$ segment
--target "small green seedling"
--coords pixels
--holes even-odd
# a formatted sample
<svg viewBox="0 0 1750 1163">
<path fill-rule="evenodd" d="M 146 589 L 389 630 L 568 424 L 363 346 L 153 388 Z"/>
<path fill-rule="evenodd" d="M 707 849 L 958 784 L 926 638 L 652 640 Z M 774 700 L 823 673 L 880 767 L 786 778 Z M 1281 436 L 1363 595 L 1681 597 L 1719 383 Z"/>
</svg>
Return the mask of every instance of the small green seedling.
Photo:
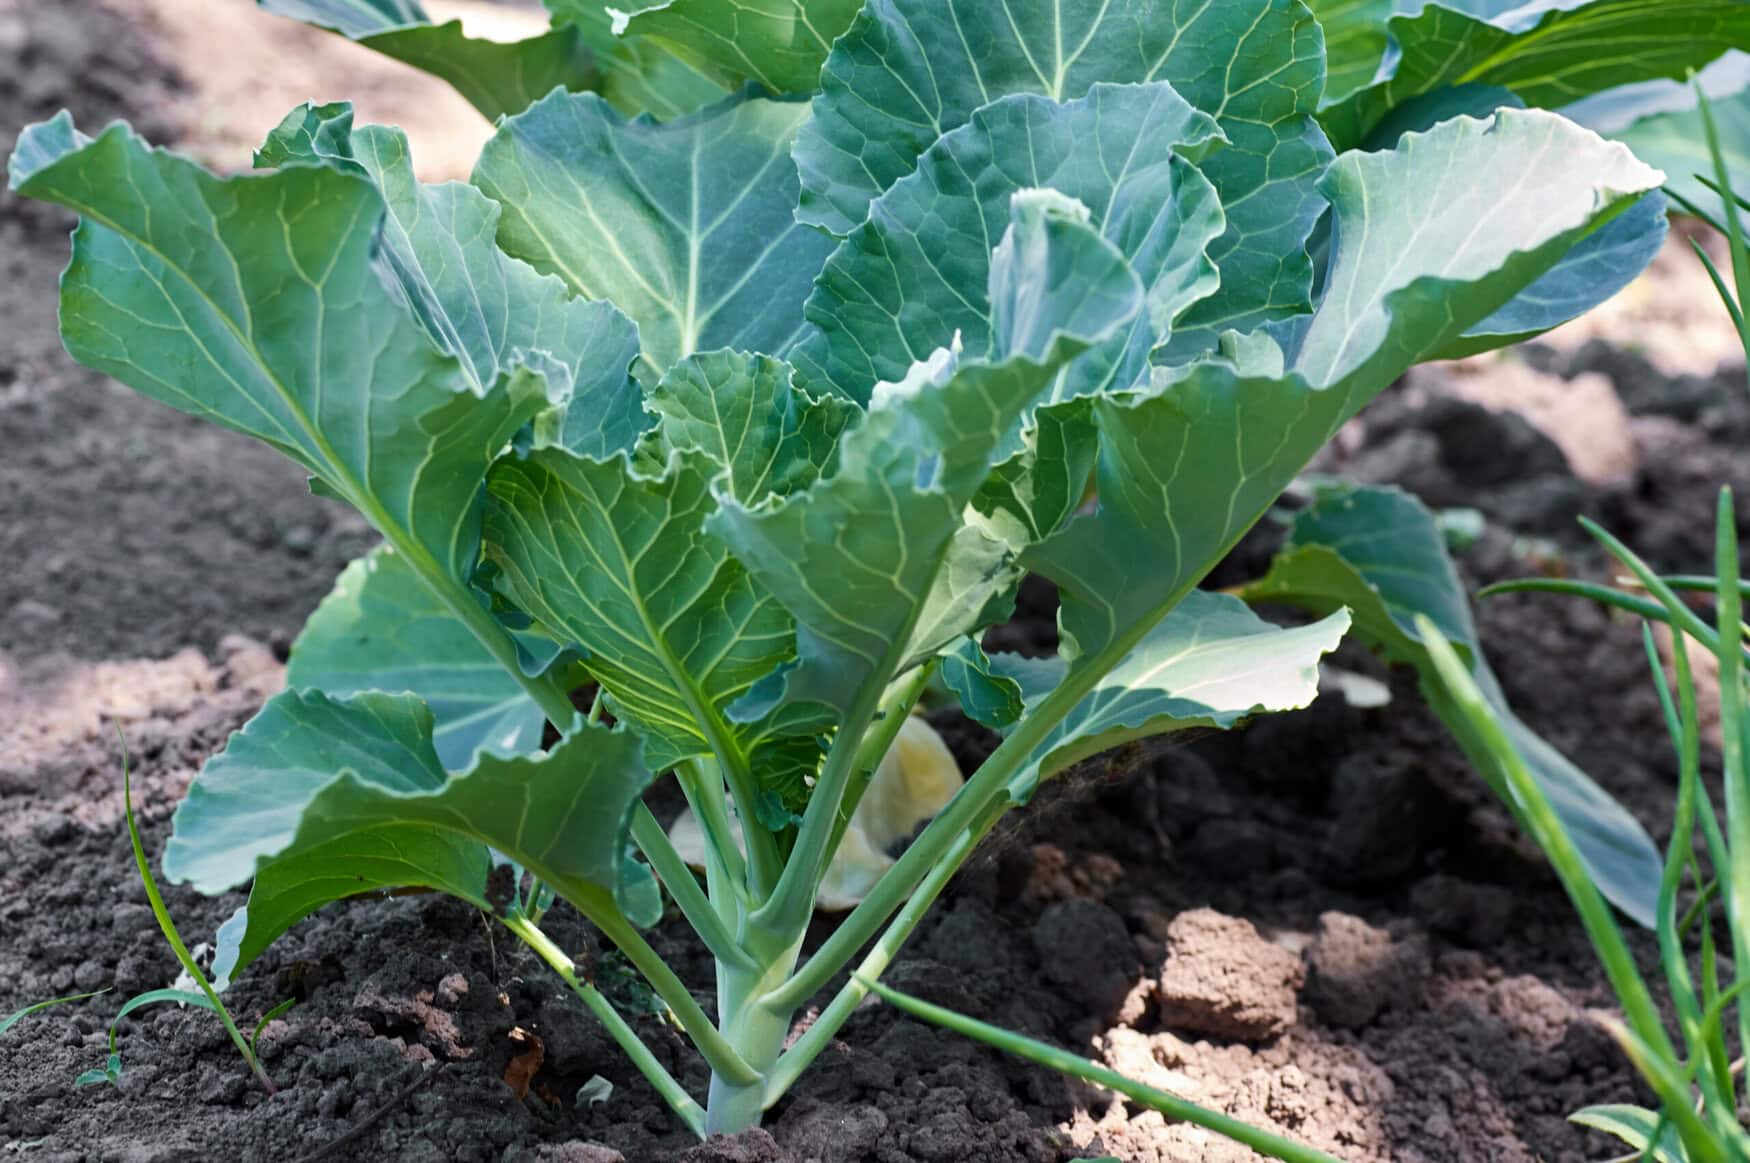
<svg viewBox="0 0 1750 1163">
<path fill-rule="evenodd" d="M 1654 254 L 1665 231 L 1659 172 L 1546 108 L 1601 87 L 1700 63 L 1750 32 L 1750 7 L 1691 0 L 1628 7 L 1601 32 L 1583 4 L 1528 16 L 1319 5 L 1327 22 L 1295 0 L 994 5 L 977 0 L 783 0 L 767 13 L 716 0 L 670 0 L 609 21 L 599 7 L 552 0 L 553 29 L 511 46 L 427 22 L 418 6 L 270 3 L 448 78 L 497 125 L 468 183 L 420 184 L 400 131 L 355 124 L 345 104 L 295 109 L 260 147 L 256 174 L 217 176 L 114 125 L 89 138 L 64 115 L 24 131 L 8 167 L 12 189 L 79 214 L 60 313 L 71 354 L 153 398 L 271 444 L 374 526 L 385 544 L 347 570 L 292 648 L 287 686 L 205 766 L 178 812 L 164 872 L 212 894 L 253 882 L 248 905 L 222 929 L 214 973 L 222 984 L 319 905 L 389 887 L 449 892 L 497 918 L 555 968 L 690 1128 L 706 1133 L 753 1127 L 829 1044 L 984 835 L 1050 777 L 1115 745 L 1305 705 L 1351 616 L 1340 602 L 1312 624 L 1283 628 L 1199 584 L 1345 423 L 1416 361 L 1491 349 L 1567 320 L 1610 295 Z M 937 676 L 1000 740 L 902 853 L 865 852 L 837 930 L 806 958 L 802 943 L 840 852 L 912 822 L 864 831 L 858 814 L 921 694 Z M 711 1068 L 708 1094 L 691 1097 L 538 922 L 554 897 L 578 909 L 642 976 Z M 1633 820 L 1569 766 L 1549 762 L 1611 892 L 1635 908 L 1657 854 Z M 1050 659 L 985 654 L 984 631 L 1008 619 L 1026 573 L 1058 588 L 1060 648 Z M 667 898 L 715 960 L 715 1019 L 643 936 Z M 655 778 L 675 780 L 697 829 L 702 883 L 642 797 Z M 1601 52 L 1679 19 L 1693 32 L 1593 67 Z M 1393 605 L 1379 635 L 1409 625 Z"/>
<path fill-rule="evenodd" d="M 104 1067 L 85 1071 L 75 1081 L 76 1087 L 104 1082 L 114 1083 L 120 1077 L 121 1063 L 117 1042 L 117 1027 L 123 1018 L 144 1006 L 170 1002 L 208 1009 L 218 1017 L 249 1068 L 270 1096 L 278 1091 L 255 1054 L 255 1037 L 267 1022 L 294 1004 L 288 999 L 262 1019 L 249 1039 L 245 1040 L 217 992 L 183 942 L 163 900 L 144 849 L 133 810 L 131 792 L 131 763 L 126 741 L 117 726 L 117 735 L 121 750 L 125 820 L 134 859 L 152 911 L 162 933 L 185 972 L 199 987 L 198 992 L 175 988 L 156 989 L 135 996 L 122 1005 L 109 1027 L 109 1052 Z"/>
</svg>

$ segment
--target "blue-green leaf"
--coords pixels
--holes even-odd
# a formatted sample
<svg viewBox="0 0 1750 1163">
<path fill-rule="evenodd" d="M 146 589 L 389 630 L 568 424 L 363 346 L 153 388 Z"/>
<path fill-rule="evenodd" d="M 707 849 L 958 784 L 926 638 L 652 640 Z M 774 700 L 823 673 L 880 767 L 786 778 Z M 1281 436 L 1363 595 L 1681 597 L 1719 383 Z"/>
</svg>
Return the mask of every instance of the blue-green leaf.
<svg viewBox="0 0 1750 1163">
<path fill-rule="evenodd" d="M 11 163 L 11 187 L 21 194 L 58 203 L 81 214 L 72 263 L 63 279 L 61 319 L 66 345 L 75 358 L 167 404 L 263 440 L 311 471 L 326 494 L 348 500 L 404 552 L 417 553 L 458 581 L 471 574 L 477 551 L 480 481 L 505 441 L 546 400 L 545 372 L 518 366 L 483 386 L 413 320 L 378 257 L 383 197 L 370 179 L 324 167 L 296 166 L 265 175 L 218 178 L 177 155 L 150 149 L 124 125 L 113 125 L 94 141 L 78 134 L 64 114 L 26 130 Z"/>
<path fill-rule="evenodd" d="M 1025 709 L 1022 688 L 1017 680 L 994 670 L 991 661 L 974 638 L 966 637 L 942 655 L 940 673 L 943 683 L 956 697 L 966 716 L 994 730 L 1011 726 L 1020 719 Z"/>
<path fill-rule="evenodd" d="M 401 130 L 373 125 L 354 130 L 351 105 L 342 103 L 297 108 L 272 132 L 256 155 L 257 165 L 324 164 L 369 178 L 381 192 L 386 211 L 381 242 L 384 257 L 413 314 L 436 346 L 456 356 L 479 392 L 535 353 L 564 369 L 549 377 L 549 393 L 556 401 L 535 421 L 542 440 L 599 456 L 630 447 L 650 421 L 642 407 L 642 391 L 629 372 L 640 351 L 636 327 L 609 302 L 576 299 L 557 276 L 543 275 L 500 250 L 495 241 L 502 209 L 475 188 L 459 183 L 424 184 L 417 181 L 406 136 Z"/>
<path fill-rule="evenodd" d="M 1332 154 L 1313 118 L 1324 80 L 1321 30 L 1300 0 L 1228 0 L 1189 5 L 1171 0 L 1007 0 L 871 0 L 834 47 L 824 68 L 813 116 L 797 141 L 796 156 L 804 181 L 800 218 L 846 236 L 864 220 L 874 199 L 914 168 L 936 139 L 966 123 L 976 110 L 1012 94 L 1035 94 L 1059 103 L 1081 97 L 1095 84 L 1168 82 L 1194 107 L 1214 117 L 1232 144 L 1201 165 L 1227 210 L 1226 230 L 1210 253 L 1221 269 L 1220 289 L 1192 310 L 1181 328 L 1181 342 L 1203 349 L 1225 328 L 1248 330 L 1264 321 L 1309 309 L 1312 268 L 1302 248 L 1323 207 L 1315 185 Z"/>
<path fill-rule="evenodd" d="M 801 332 L 803 301 L 833 242 L 793 220 L 799 181 L 787 151 L 807 105 L 758 97 L 749 92 L 676 121 L 627 120 L 594 94 L 556 93 L 505 122 L 484 149 L 472 181 L 504 207 L 497 238 L 505 251 L 562 280 L 576 295 L 610 300 L 637 323 L 647 370 L 655 376 L 686 355 L 722 347 L 778 354 Z"/>
<path fill-rule="evenodd" d="M 1588 231 L 1656 183 L 1656 175 L 1623 151 L 1549 113 L 1503 110 L 1488 121 L 1460 119 L 1407 138 L 1392 152 L 1345 155 L 1323 182 L 1336 216 L 1327 285 L 1319 310 L 1267 336 L 1229 344 L 1226 357 L 1179 372 L 1160 372 L 1151 390 L 1093 398 L 1089 408 L 1100 442 L 1097 477 L 1100 506 L 1024 554 L 1023 563 L 1059 583 L 1067 658 L 1103 652 L 1171 608 L 1263 513 L 1337 427 L 1419 358 L 1442 347 L 1521 290 Z"/>
<path fill-rule="evenodd" d="M 1016 194 L 1013 223 L 1000 245 L 1011 257 L 992 265 L 992 298 L 1022 298 L 1005 283 L 1046 280 L 1053 293 L 1041 295 L 1037 311 L 1076 328 L 1069 333 L 1034 320 L 995 347 L 1015 353 L 1000 361 L 962 359 L 949 349 L 914 367 L 902 382 L 878 386 L 864 419 L 840 441 L 836 472 L 780 503 L 749 507 L 718 491 L 720 508 L 707 525 L 798 620 L 799 665 L 786 676 L 785 698 L 842 711 L 861 693 L 880 689 L 893 675 L 976 629 L 1014 577 L 1007 547 L 966 522 L 968 502 L 1016 436 L 1024 415 L 1044 398 L 1064 367 L 1085 350 L 1126 327 L 1143 307 L 1142 287 L 1112 246 L 1085 224 L 1085 211 L 1049 190 Z M 1064 247 L 1082 256 L 1067 265 L 1078 277 L 1051 285 L 1047 275 L 1065 268 L 1052 253 Z M 1016 237 L 1037 230 L 1045 246 L 1024 245 Z M 1025 349 L 1047 332 L 1052 338 L 1045 352 Z"/>
<path fill-rule="evenodd" d="M 1387 30 L 1399 49 L 1385 76 L 1324 110 L 1320 119 L 1339 150 L 1357 145 L 1397 106 L 1418 95 L 1451 85 L 1480 83 L 1511 89 L 1527 106 L 1554 108 L 1622 84 L 1658 78 L 1681 78 L 1730 49 L 1750 45 L 1750 7 L 1735 0 L 1549 0 L 1545 3 L 1464 5 L 1429 3 L 1413 13 L 1392 16 Z"/>
<path fill-rule="evenodd" d="M 1078 361 L 1075 380 L 1055 393 L 1067 397 L 1102 388 L 1127 388 L 1146 372 L 1150 350 L 1167 339 L 1175 319 L 1218 288 L 1219 275 L 1206 253 L 1226 224 L 1214 190 L 1189 159 L 1205 155 L 1221 141 L 1214 120 L 1189 106 L 1169 85 L 1096 85 L 1081 99 L 1062 104 L 1034 94 L 1005 97 L 979 110 L 921 154 L 915 170 L 874 199 L 868 217 L 829 257 L 805 309 L 813 328 L 791 355 L 811 383 L 863 402 L 877 382 L 898 380 L 915 361 L 958 337 L 967 354 L 1002 356 L 991 349 L 994 312 L 1013 312 L 1016 305 L 979 294 L 991 279 L 992 240 L 1001 237 L 1009 221 L 1015 191 L 1044 186 L 1083 203 L 1096 229 L 1135 270 L 1148 296 L 1148 310 L 1101 352 Z"/>
<path fill-rule="evenodd" d="M 329 901 L 379 888 L 412 885 L 442 890 L 487 910 L 506 906 L 487 885 L 495 851 L 535 873 L 587 912 L 614 896 L 626 900 L 647 888 L 626 861 L 630 811 L 650 778 L 636 736 L 578 722 L 552 751 L 510 757 L 483 751 L 462 774 L 447 774 L 434 750 L 432 714 L 417 697 L 370 692 L 339 700 L 315 691 L 287 691 L 273 698 L 202 770 L 179 809 L 163 861 L 166 875 L 212 894 L 255 880 L 246 912 L 233 920 L 225 943 L 237 949 L 237 961 L 214 969 L 223 980 L 247 963 L 290 925 Z"/>
<path fill-rule="evenodd" d="M 1639 822 L 1570 761 L 1513 715 L 1483 654 L 1466 597 L 1434 516 L 1412 497 L 1394 489 L 1331 485 L 1295 520 L 1287 544 L 1265 577 L 1244 590 L 1248 600 L 1285 602 L 1321 613 L 1345 606 L 1352 612 L 1357 633 L 1392 660 L 1416 668 L 1424 695 L 1487 779 L 1496 769 L 1469 736 L 1465 718 L 1452 706 L 1413 621 L 1423 614 L 1466 656 L 1477 684 L 1548 797 L 1603 894 L 1642 925 L 1653 924 L 1662 869 L 1661 857 Z"/>
<path fill-rule="evenodd" d="M 427 703 L 435 721 L 433 743 L 439 760 L 446 769 L 464 770 L 482 747 L 502 752 L 533 751 L 539 744 L 546 717 L 518 682 L 428 588 L 393 548 L 382 547 L 348 565 L 294 643 L 287 669 L 287 684 L 299 690 L 319 690 L 336 697 L 368 691 L 415 694 Z"/>
</svg>

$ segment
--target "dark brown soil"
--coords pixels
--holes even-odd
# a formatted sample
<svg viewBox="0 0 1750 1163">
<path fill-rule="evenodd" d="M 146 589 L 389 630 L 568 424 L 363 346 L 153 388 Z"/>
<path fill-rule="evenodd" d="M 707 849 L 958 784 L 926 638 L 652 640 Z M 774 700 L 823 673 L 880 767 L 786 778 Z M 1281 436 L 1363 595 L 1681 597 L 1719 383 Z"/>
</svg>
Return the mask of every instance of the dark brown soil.
<svg viewBox="0 0 1750 1163">
<path fill-rule="evenodd" d="M 275 654 L 368 534 L 354 518 L 307 495 L 297 472 L 264 450 L 147 402 L 70 364 L 54 339 L 52 281 L 65 253 L 59 220 L 2 200 L 0 207 L 0 798 L 0 1014 L 49 995 L 108 987 L 108 996 L 31 1017 L 0 1038 L 0 1149 L 43 1161 L 296 1160 L 345 1134 L 434 1062 L 448 1068 L 334 1158 L 417 1160 L 1053 1160 L 1108 1153 L 1128 1161 L 1249 1159 L 1247 1151 L 869 1005 L 758 1134 L 695 1148 L 598 1027 L 536 961 L 461 904 L 431 896 L 349 902 L 297 926 L 229 995 L 245 1025 L 286 997 L 299 1004 L 262 1033 L 263 1057 L 282 1090 L 270 1099 L 253 1084 L 210 1015 L 160 1006 L 122 1023 L 120 1084 L 73 1090 L 73 1076 L 104 1061 L 107 1020 L 127 995 L 171 983 L 178 969 L 155 929 L 120 829 L 119 754 L 104 718 L 120 722 L 135 753 L 135 796 L 153 852 L 190 774 L 280 681 Z M 1397 675 L 1391 708 L 1363 711 L 1332 694 L 1307 711 L 1157 752 L 1128 774 L 1088 773 L 1046 791 L 960 877 L 887 978 L 902 989 L 1104 1059 L 1119 1069 L 1357 1161 L 1582 1160 L 1611 1148 L 1564 1121 L 1580 1105 L 1637 1098 L 1628 1068 L 1588 1011 L 1611 1001 L 1559 888 Z M 1550 565 L 1596 575 L 1603 563 L 1572 529 L 1576 512 L 1595 514 L 1665 567 L 1704 565 L 1713 488 L 1732 478 L 1749 494 L 1743 374 L 1690 383 L 1603 345 L 1527 357 L 1562 376 L 1602 370 L 1635 415 L 1638 464 L 1608 487 L 1583 485 L 1535 428 L 1430 390 L 1386 400 L 1326 467 L 1412 487 L 1436 504 L 1478 504 L 1492 520 L 1462 564 L 1477 582 Z M 1674 776 L 1633 627 L 1556 598 L 1509 598 L 1482 607 L 1483 638 L 1510 696 L 1526 718 L 1662 833 Z M 0 127 L 72 103 L 89 122 L 177 84 L 117 15 L 89 1 L 13 8 L 0 0 Z M 595 972 L 688 1086 L 701 1091 L 704 1075 L 611 956 Z M 187 938 L 202 940 L 239 902 L 167 890 Z M 672 922 L 654 940 L 703 997 L 711 969 Z M 507 1064 L 537 1039 L 543 1058 L 525 1099 L 504 1083 Z M 1016 638 L 1037 645 L 1050 637 L 1048 596 L 1032 593 Z M 987 746 L 980 733 L 946 712 L 936 720 L 966 762 Z M 1222 567 L 1225 581 L 1247 575 L 1269 550 L 1263 534 Z M 569 948 L 594 948 L 584 925 L 558 917 L 552 927 Z M 614 1086 L 605 1101 L 579 1103 L 579 1089 L 598 1074 Z M 124 75 L 126 92 L 73 89 Z M 1347 650 L 1343 664 L 1377 673 L 1372 660 Z"/>
</svg>

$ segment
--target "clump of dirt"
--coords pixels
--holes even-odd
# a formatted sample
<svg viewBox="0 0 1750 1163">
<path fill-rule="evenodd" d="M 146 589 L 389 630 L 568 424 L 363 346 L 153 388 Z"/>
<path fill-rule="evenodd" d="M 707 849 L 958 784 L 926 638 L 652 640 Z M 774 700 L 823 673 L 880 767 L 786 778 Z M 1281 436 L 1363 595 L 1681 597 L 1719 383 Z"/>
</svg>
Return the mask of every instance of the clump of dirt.
<svg viewBox="0 0 1750 1163">
<path fill-rule="evenodd" d="M 1262 938 L 1250 922 L 1205 908 L 1182 911 L 1165 927 L 1166 954 L 1156 989 L 1161 1019 L 1169 1027 L 1232 1042 L 1261 1042 L 1273 1040 L 1298 1022 L 1297 994 L 1305 975 L 1301 958 L 1291 950 Z"/>
</svg>

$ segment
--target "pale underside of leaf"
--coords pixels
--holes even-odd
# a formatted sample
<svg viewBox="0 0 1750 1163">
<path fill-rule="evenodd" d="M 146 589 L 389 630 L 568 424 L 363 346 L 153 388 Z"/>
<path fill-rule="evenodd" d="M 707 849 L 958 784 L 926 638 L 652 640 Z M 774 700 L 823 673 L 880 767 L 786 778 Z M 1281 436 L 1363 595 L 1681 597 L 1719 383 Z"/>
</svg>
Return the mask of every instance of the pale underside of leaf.
<svg viewBox="0 0 1750 1163">
<path fill-rule="evenodd" d="M 1010 784 L 1012 796 L 1025 801 L 1040 781 L 1081 760 L 1130 741 L 1197 727 L 1226 729 L 1253 715 L 1306 707 L 1317 694 L 1319 659 L 1336 647 L 1350 621 L 1341 609 L 1310 625 L 1283 629 L 1265 622 L 1233 596 L 1193 591 L 1094 686 L 1038 747 Z M 1030 708 L 1052 687 L 1063 669 L 997 656 L 996 669 L 1020 683 Z"/>
<path fill-rule="evenodd" d="M 434 25 L 414 0 L 256 0 L 262 9 L 333 31 L 378 52 L 446 80 L 489 120 L 517 113 L 557 86 L 572 90 L 594 87 L 599 75 L 590 52 L 576 28 L 558 27 L 517 42 L 499 42 L 466 35 L 459 19 Z"/>
<path fill-rule="evenodd" d="M 666 0 L 642 6 L 628 5 L 621 35 L 651 39 L 729 88 L 752 80 L 773 93 L 810 92 L 816 87 L 820 69 L 835 39 L 844 31 L 861 6 L 860 0 Z"/>
</svg>

